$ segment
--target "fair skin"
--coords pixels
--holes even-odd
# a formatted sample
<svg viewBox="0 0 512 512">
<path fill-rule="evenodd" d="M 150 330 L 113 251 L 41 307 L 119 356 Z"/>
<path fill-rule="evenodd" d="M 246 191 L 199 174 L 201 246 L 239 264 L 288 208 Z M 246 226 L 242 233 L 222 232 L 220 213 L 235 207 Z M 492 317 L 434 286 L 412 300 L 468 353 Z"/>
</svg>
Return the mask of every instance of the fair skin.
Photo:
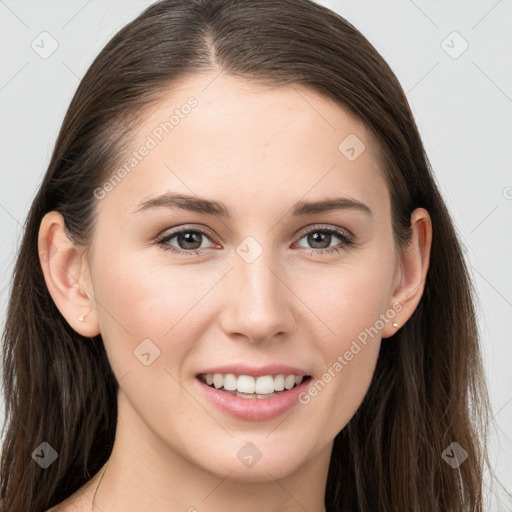
<svg viewBox="0 0 512 512">
<path fill-rule="evenodd" d="M 357 411 L 370 385 L 380 345 L 411 317 L 421 298 L 428 267 L 432 233 L 430 217 L 423 208 L 411 215 L 412 243 L 405 251 L 395 250 L 392 233 L 390 197 L 382 173 L 376 140 L 359 121 L 338 105 L 304 86 L 262 88 L 238 78 L 213 73 L 191 77 L 170 91 L 164 102 L 150 110 L 138 126 L 131 149 L 139 148 L 156 127 L 192 95 L 199 104 L 97 204 L 98 221 L 87 251 L 67 241 L 61 215 L 51 211 L 41 222 L 39 245 L 43 252 L 53 245 L 53 257 L 41 260 L 47 286 L 59 310 L 74 329 L 85 337 L 101 334 L 119 387 L 117 432 L 113 451 L 108 463 L 85 486 L 52 511 L 92 511 L 110 512 L 150 510 L 154 512 L 201 511 L 323 512 L 325 487 L 333 439 Z M 245 362 L 257 367 L 272 363 L 290 364 L 317 380 L 367 327 L 375 326 L 380 315 L 396 310 L 395 303 L 402 307 L 309 403 L 298 403 L 284 414 L 264 421 L 244 420 L 223 412 L 198 391 L 197 373 L 210 366 Z M 230 218 L 162 206 L 134 212 L 140 202 L 166 192 L 192 195 L 226 204 Z M 313 201 L 341 196 L 365 203 L 372 214 L 352 207 L 292 217 L 291 208 L 298 200 Z M 193 249 L 176 236 L 165 243 L 188 254 L 177 254 L 164 250 L 154 240 L 179 227 L 197 234 Z M 355 134 L 367 147 L 353 162 L 337 149 L 348 134 Z M 160 355 L 148 366 L 142 364 L 132 351 L 146 338 L 159 347 Z M 249 441 L 263 454 L 252 468 L 242 463 L 236 453 Z M 237 250 L 248 236 L 257 241 L 263 252 L 250 264 Z M 345 245 L 338 235 L 326 233 L 324 228 L 347 230 L 354 235 L 354 245 Z M 317 242 L 305 232 L 315 227 Z M 338 245 L 340 252 L 324 252 Z"/>
</svg>

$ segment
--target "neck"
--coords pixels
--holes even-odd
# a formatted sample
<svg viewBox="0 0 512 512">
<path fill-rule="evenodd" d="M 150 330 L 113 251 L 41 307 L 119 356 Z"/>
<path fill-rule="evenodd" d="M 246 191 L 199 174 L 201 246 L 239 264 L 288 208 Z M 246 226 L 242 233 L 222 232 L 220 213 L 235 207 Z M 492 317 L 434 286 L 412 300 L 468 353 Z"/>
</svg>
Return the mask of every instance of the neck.
<svg viewBox="0 0 512 512">
<path fill-rule="evenodd" d="M 146 510 L 157 512 L 217 512 L 231 510 L 234 504 L 245 512 L 257 512 L 264 510 L 271 512 L 302 512 L 306 510 L 313 512 L 326 512 L 324 505 L 325 490 L 332 443 L 290 474 L 279 478 L 272 477 L 272 467 L 265 471 L 269 478 L 250 481 L 234 475 L 233 471 L 217 471 L 211 467 L 202 467 L 190 460 L 186 453 L 178 453 L 166 444 L 152 432 L 119 392 L 119 418 L 114 446 L 110 458 L 90 483 L 87 493 L 94 509 L 127 512 Z"/>
</svg>

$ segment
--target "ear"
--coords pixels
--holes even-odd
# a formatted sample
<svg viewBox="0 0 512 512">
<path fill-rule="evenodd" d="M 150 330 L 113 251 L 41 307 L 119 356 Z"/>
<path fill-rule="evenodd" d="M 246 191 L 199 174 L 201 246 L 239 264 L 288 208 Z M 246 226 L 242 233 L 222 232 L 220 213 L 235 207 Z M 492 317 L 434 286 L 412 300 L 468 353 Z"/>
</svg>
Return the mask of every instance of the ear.
<svg viewBox="0 0 512 512">
<path fill-rule="evenodd" d="M 386 338 L 392 335 L 405 324 L 412 315 L 418 305 L 423 294 L 427 272 L 429 267 L 432 238 L 432 225 L 429 213 L 424 208 L 418 208 L 411 214 L 411 223 L 412 237 L 410 243 L 400 255 L 400 262 L 394 284 L 394 289 L 389 308 L 397 312 L 393 320 L 387 323 L 382 331 L 382 338 Z M 398 323 L 398 327 L 392 327 L 394 322 Z"/>
<path fill-rule="evenodd" d="M 100 333 L 98 319 L 92 287 L 92 283 L 85 248 L 72 243 L 67 236 L 63 216 L 55 210 L 46 214 L 41 221 L 38 238 L 38 246 L 39 258 L 47 287 L 57 307 L 72 328 L 80 334 L 86 337 L 92 337 Z"/>
</svg>

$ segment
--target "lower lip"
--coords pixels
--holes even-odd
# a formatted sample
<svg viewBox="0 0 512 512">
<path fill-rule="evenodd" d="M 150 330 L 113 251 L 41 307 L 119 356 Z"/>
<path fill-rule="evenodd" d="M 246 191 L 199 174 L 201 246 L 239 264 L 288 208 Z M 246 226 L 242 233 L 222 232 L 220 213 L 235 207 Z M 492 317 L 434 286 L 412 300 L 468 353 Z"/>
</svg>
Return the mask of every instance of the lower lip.
<svg viewBox="0 0 512 512">
<path fill-rule="evenodd" d="M 196 377 L 198 385 L 207 398 L 224 412 L 239 419 L 251 421 L 257 421 L 268 420 L 277 417 L 289 410 L 298 403 L 298 398 L 301 392 L 305 390 L 311 379 L 309 378 L 304 381 L 299 385 L 289 390 L 271 398 L 242 398 L 209 386 Z"/>
</svg>

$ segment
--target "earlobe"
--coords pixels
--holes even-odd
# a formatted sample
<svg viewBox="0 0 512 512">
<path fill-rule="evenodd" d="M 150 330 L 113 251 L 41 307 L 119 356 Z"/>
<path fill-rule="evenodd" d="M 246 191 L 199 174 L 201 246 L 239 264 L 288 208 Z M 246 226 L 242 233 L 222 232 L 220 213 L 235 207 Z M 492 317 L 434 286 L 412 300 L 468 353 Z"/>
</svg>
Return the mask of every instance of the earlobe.
<svg viewBox="0 0 512 512">
<path fill-rule="evenodd" d="M 60 312 L 75 331 L 84 336 L 91 337 L 99 334 L 99 325 L 96 312 L 89 269 L 84 248 L 76 245 L 68 238 L 63 217 L 59 212 L 53 211 L 46 214 L 41 221 L 38 239 L 38 248 L 41 267 L 48 290 Z"/>
<path fill-rule="evenodd" d="M 411 317 L 418 305 L 423 294 L 425 283 L 430 261 L 430 255 L 432 240 L 432 225 L 429 213 L 424 208 L 418 208 L 411 214 L 411 224 L 412 236 L 410 244 L 402 253 L 400 259 L 400 270 L 399 281 L 391 298 L 391 304 L 400 304 L 401 308 L 394 318 L 394 322 L 386 325 L 382 333 L 383 339 L 392 335 Z"/>
</svg>

